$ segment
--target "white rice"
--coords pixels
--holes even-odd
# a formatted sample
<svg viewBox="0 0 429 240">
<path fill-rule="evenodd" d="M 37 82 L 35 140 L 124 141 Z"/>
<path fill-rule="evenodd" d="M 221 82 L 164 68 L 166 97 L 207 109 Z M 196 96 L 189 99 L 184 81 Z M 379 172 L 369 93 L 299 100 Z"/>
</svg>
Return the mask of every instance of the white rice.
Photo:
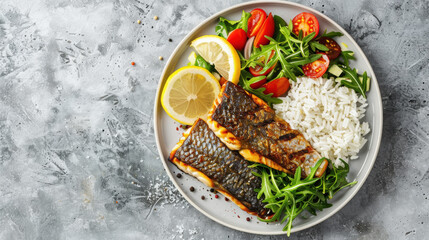
<svg viewBox="0 0 429 240">
<path fill-rule="evenodd" d="M 283 103 L 274 105 L 278 115 L 284 119 L 290 124 L 292 128 L 299 130 L 318 152 L 324 157 L 331 159 L 335 165 L 341 165 L 340 158 L 348 162 L 349 159 L 356 159 L 359 151 L 365 144 L 367 140 L 364 137 L 370 130 L 367 122 L 360 123 L 360 119 L 364 117 L 367 105 L 366 98 L 355 93 L 355 91 L 346 87 L 342 87 L 332 79 L 314 79 L 302 77 L 297 79 L 297 82 L 290 81 L 291 87 L 286 97 L 282 98 Z"/>
</svg>

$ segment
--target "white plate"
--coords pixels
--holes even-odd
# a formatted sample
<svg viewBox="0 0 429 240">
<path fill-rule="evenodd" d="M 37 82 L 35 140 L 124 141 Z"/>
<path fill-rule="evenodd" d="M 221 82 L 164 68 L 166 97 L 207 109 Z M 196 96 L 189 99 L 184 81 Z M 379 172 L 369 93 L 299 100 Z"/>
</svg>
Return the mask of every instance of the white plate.
<svg viewBox="0 0 429 240">
<path fill-rule="evenodd" d="M 190 42 L 197 37 L 208 34 L 215 34 L 215 28 L 220 16 L 230 19 L 240 19 L 242 10 L 249 12 L 255 8 L 263 8 L 267 13 L 271 12 L 282 17 L 287 22 L 299 13 L 304 11 L 312 13 L 318 18 L 320 25 L 320 31 L 328 30 L 341 32 L 345 35 L 335 40 L 346 43 L 350 50 L 354 51 L 357 60 L 351 64 L 361 72 L 366 71 L 371 78 L 371 89 L 368 95 L 369 104 L 366 115 L 363 120 L 369 123 L 371 131 L 366 137 L 368 141 L 359 154 L 359 158 L 350 162 L 350 172 L 348 176 L 350 181 L 359 181 L 354 187 L 343 190 L 336 195 L 330 202 L 333 206 L 320 212 L 315 216 L 305 219 L 297 217 L 293 224 L 292 232 L 296 232 L 318 224 L 331 216 L 347 204 L 363 185 L 372 168 L 376 158 L 381 140 L 382 128 L 382 105 L 380 93 L 377 81 L 369 62 L 360 48 L 348 33 L 331 19 L 315 10 L 299 4 L 281 1 L 260 1 L 258 2 L 250 2 L 234 6 L 211 16 L 196 27 L 184 38 L 176 48 L 163 71 L 159 84 L 154 106 L 154 126 L 157 145 L 160 156 L 167 173 L 184 198 L 202 213 L 213 220 L 228 227 L 245 232 L 270 235 L 277 234 L 285 234 L 282 230 L 283 224 L 272 223 L 268 224 L 260 222 L 254 217 L 244 212 L 230 201 L 225 201 L 223 195 L 216 199 L 206 186 L 190 176 L 182 173 L 182 178 L 177 178 L 176 174 L 182 172 L 168 161 L 169 152 L 178 141 L 184 131 L 179 128 L 180 124 L 171 119 L 163 110 L 160 101 L 161 91 L 168 76 L 175 70 L 187 64 L 187 56 L 191 53 Z M 189 190 L 191 185 L 195 188 L 194 193 Z M 246 217 L 251 217 L 252 221 L 246 221 Z M 203 194 L 206 200 L 200 199 Z"/>
</svg>

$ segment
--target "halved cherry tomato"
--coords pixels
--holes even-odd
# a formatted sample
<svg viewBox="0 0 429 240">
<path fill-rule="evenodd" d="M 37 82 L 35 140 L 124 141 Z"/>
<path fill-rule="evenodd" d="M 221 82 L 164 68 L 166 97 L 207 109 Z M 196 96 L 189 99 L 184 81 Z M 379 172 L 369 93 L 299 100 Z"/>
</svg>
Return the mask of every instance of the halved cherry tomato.
<svg viewBox="0 0 429 240">
<path fill-rule="evenodd" d="M 264 10 L 260 9 L 261 8 L 256 8 L 249 13 L 251 13 L 251 17 L 248 20 L 248 24 L 247 37 L 249 38 L 253 36 L 256 36 L 263 24 L 267 16 Z"/>
<path fill-rule="evenodd" d="M 261 79 L 260 81 L 250 84 L 250 87 L 254 89 L 258 89 L 259 88 L 264 84 L 266 83 L 267 79 L 265 78 Z"/>
<path fill-rule="evenodd" d="M 273 93 L 272 97 L 278 97 L 286 93 L 288 90 L 290 86 L 289 80 L 285 77 L 281 77 L 273 80 L 269 82 L 264 84 L 262 87 L 265 88 L 264 94 L 266 94 Z"/>
<path fill-rule="evenodd" d="M 305 75 L 312 78 L 317 78 L 322 76 L 327 70 L 330 62 L 328 57 L 326 54 L 322 53 L 319 54 L 322 54 L 322 57 L 315 61 L 311 63 L 305 64 L 302 68 L 304 72 Z"/>
<path fill-rule="evenodd" d="M 265 76 L 269 74 L 275 67 L 277 63 L 276 63 L 264 73 L 261 73 L 261 72 L 263 68 L 262 66 L 257 65 L 254 67 L 249 67 L 249 71 L 254 77 L 261 76 Z M 274 56 L 275 52 L 273 49 L 271 53 L 267 62 L 269 62 L 273 56 Z"/>
<path fill-rule="evenodd" d="M 243 50 L 247 40 L 246 32 L 241 28 L 238 28 L 229 33 L 227 40 L 227 41 L 231 43 L 236 50 L 241 51 Z"/>
<path fill-rule="evenodd" d="M 261 45 L 265 45 L 269 43 L 270 41 L 264 36 L 273 37 L 275 29 L 274 19 L 271 13 L 270 13 L 256 36 L 255 40 L 254 41 L 254 47 L 257 48 Z"/>
<path fill-rule="evenodd" d="M 302 30 L 303 34 L 303 38 L 304 37 L 313 32 L 316 32 L 315 37 L 318 35 L 319 31 L 319 23 L 317 19 L 313 14 L 305 12 L 302 12 L 293 18 L 292 22 L 293 24 L 293 32 L 297 35 L 299 35 L 299 31 Z"/>
<path fill-rule="evenodd" d="M 330 60 L 336 59 L 341 53 L 341 48 L 336 41 L 331 38 L 325 37 L 321 37 L 318 41 L 319 43 L 325 45 L 328 49 L 329 47 L 329 51 L 325 52 Z"/>
</svg>

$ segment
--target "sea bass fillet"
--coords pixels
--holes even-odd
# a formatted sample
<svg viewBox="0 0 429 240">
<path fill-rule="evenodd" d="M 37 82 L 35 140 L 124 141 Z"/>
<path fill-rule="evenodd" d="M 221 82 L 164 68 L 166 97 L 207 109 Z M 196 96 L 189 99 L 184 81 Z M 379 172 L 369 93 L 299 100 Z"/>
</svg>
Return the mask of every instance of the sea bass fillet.
<svg viewBox="0 0 429 240">
<path fill-rule="evenodd" d="M 319 153 L 315 150 L 299 131 L 292 129 L 287 122 L 276 115 L 274 110 L 267 105 L 264 101 L 231 82 L 228 82 L 223 85 L 221 92 L 215 102 L 209 114 L 207 122 L 216 135 L 232 150 L 238 150 L 241 155 L 247 160 L 264 164 L 272 168 L 292 174 L 294 173 L 298 166 L 302 167 L 304 175 L 310 174 L 311 169 L 321 157 Z M 317 177 L 321 176 L 326 169 L 329 162 L 325 160 L 320 166 L 315 174 Z"/>
<path fill-rule="evenodd" d="M 271 214 L 269 210 L 265 208 L 261 200 L 257 198 L 257 193 L 253 190 L 261 187 L 261 179 L 251 173 L 257 170 L 247 167 L 252 164 L 245 160 L 237 151 L 233 151 L 226 147 L 203 120 L 198 119 L 191 128 L 183 134 L 183 136 L 173 149 L 170 155 L 169 160 L 177 166 L 181 170 L 195 177 L 209 187 L 213 188 L 227 197 L 236 204 L 243 210 L 251 214 L 256 215 L 262 218 L 268 218 Z"/>
</svg>

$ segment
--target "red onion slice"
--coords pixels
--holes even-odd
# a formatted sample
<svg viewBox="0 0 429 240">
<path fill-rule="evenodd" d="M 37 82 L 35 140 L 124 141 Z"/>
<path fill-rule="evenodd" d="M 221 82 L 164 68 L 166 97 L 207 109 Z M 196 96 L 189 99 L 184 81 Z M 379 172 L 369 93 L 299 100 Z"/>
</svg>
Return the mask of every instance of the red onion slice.
<svg viewBox="0 0 429 240">
<path fill-rule="evenodd" d="M 245 45 L 244 52 L 244 57 L 245 59 L 249 59 L 252 51 L 254 39 L 255 39 L 255 36 L 254 36 L 250 38 L 249 38 L 246 43 Z"/>
</svg>

